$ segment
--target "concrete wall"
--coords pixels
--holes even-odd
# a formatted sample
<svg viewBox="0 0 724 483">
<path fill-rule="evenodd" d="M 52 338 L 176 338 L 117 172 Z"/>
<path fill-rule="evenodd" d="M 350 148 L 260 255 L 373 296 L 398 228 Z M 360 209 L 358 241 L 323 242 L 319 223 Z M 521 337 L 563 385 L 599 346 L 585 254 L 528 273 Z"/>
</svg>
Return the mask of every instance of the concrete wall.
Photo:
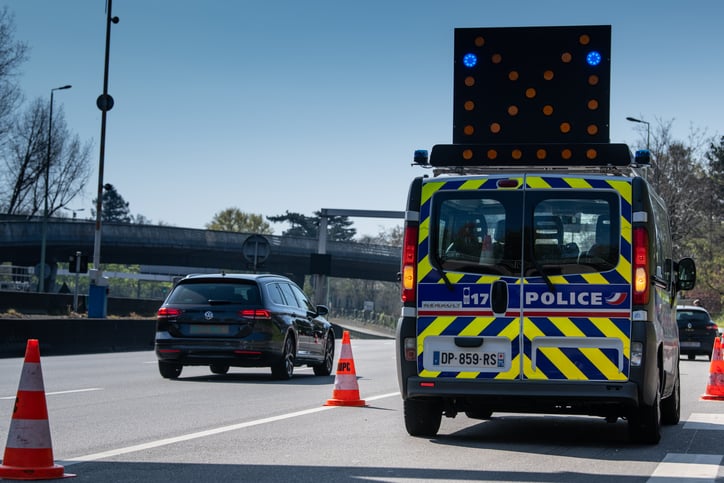
<svg viewBox="0 0 724 483">
<path fill-rule="evenodd" d="M 39 339 L 40 355 L 61 355 L 153 350 L 155 335 L 155 319 L 126 319 L 48 318 L 33 317 L 35 318 L 10 318 L 0 319 L 0 358 L 24 357 L 27 339 Z M 393 338 L 394 336 L 371 330 L 359 329 L 333 324 L 336 339 L 341 340 L 343 330 L 349 330 L 353 338 Z"/>
<path fill-rule="evenodd" d="M 0 319 L 0 357 L 24 357 L 27 339 L 39 339 L 40 355 L 58 355 L 146 350 L 153 350 L 155 333 L 155 319 L 97 319 L 77 318 L 57 319 L 35 318 L 25 318 L 9 319 Z"/>
</svg>

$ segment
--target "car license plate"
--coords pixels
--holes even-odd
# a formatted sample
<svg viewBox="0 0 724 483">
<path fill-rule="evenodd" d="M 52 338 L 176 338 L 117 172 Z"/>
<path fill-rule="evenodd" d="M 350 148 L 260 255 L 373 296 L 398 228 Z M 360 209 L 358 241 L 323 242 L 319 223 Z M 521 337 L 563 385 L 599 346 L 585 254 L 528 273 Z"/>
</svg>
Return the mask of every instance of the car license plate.
<svg viewBox="0 0 724 483">
<path fill-rule="evenodd" d="M 681 347 L 684 348 L 699 348 L 701 345 L 701 343 L 697 341 L 685 341 L 680 343 Z"/>
<path fill-rule="evenodd" d="M 188 331 L 189 329 L 189 335 L 229 335 L 230 333 L 231 326 L 227 325 L 209 324 L 207 325 L 190 325 Z"/>
<path fill-rule="evenodd" d="M 474 372 L 503 372 L 510 369 L 511 343 L 509 339 L 504 337 L 463 337 L 468 341 L 483 342 L 478 345 L 474 344 L 466 344 L 464 348 L 455 343 L 456 337 L 452 336 L 433 336 L 425 338 L 424 347 L 423 364 L 424 368 L 431 371 Z"/>
</svg>

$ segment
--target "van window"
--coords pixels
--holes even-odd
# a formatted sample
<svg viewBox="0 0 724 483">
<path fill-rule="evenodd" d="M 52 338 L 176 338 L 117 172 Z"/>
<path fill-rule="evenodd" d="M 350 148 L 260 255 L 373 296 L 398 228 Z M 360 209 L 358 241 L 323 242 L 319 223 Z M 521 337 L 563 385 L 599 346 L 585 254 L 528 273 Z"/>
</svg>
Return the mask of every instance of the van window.
<svg viewBox="0 0 724 483">
<path fill-rule="evenodd" d="M 438 192 L 433 196 L 430 240 L 433 265 L 443 270 L 508 276 L 535 275 L 540 267 L 547 275 L 585 273 L 611 270 L 617 265 L 620 251 L 620 209 L 618 196 L 615 192 L 595 191 L 550 190 L 528 191 L 481 191 Z"/>
</svg>

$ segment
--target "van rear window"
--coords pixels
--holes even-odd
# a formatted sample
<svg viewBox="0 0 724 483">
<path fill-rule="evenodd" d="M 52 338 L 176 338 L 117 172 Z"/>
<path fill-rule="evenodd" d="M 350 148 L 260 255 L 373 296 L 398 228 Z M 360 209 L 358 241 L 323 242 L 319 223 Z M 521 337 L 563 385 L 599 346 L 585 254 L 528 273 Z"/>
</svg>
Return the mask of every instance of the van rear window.
<svg viewBox="0 0 724 483">
<path fill-rule="evenodd" d="M 614 269 L 619 258 L 620 208 L 616 192 L 594 191 L 580 192 L 548 190 L 530 191 L 481 190 L 477 191 L 441 191 L 435 194 L 432 201 L 430 236 L 432 262 L 437 268 L 447 271 L 457 271 L 510 276 L 532 276 L 541 268 L 548 275 L 600 272 Z"/>
</svg>

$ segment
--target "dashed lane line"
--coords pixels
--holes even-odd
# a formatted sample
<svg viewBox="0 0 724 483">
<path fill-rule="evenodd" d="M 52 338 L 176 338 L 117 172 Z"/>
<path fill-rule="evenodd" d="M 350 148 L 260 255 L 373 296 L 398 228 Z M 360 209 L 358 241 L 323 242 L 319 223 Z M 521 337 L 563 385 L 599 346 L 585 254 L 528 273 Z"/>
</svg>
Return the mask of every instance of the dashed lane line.
<svg viewBox="0 0 724 483">
<path fill-rule="evenodd" d="M 63 464 L 67 466 L 83 462 L 87 462 L 155 448 L 163 446 L 238 430 L 260 425 L 284 420 L 308 415 L 336 408 L 338 406 L 322 406 L 314 408 L 255 420 L 211 429 L 145 443 L 68 459 L 63 461 Z M 372 401 L 399 395 L 399 391 L 366 398 L 366 401 Z"/>
</svg>

